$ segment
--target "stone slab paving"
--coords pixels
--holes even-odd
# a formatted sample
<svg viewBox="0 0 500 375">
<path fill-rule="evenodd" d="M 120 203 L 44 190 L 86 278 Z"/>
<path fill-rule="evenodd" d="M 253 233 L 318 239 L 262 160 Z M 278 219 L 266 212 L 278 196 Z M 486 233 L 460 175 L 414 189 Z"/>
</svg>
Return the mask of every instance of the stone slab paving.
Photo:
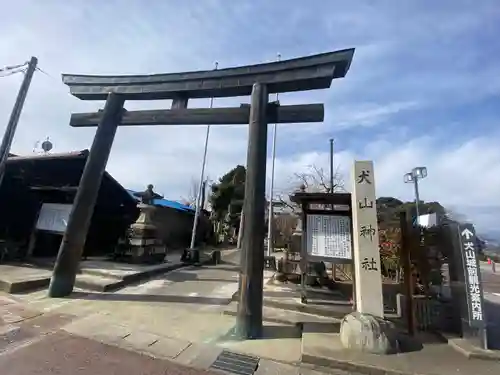
<svg viewBox="0 0 500 375">
<path fill-rule="evenodd" d="M 223 347 L 236 352 L 249 354 L 278 361 L 296 364 L 300 363 L 301 353 L 301 333 L 299 327 L 290 325 L 268 324 L 264 326 L 264 338 L 259 340 L 234 340 L 231 336 L 231 332 L 235 324 L 234 318 L 218 314 L 192 314 L 190 319 L 183 321 L 182 324 L 148 325 L 133 323 L 125 323 L 122 319 L 118 325 L 114 314 L 97 313 L 82 319 L 78 319 L 63 328 L 66 332 L 98 341 L 108 344 L 130 349 L 161 358 L 178 359 L 186 363 L 188 357 L 195 361 L 199 361 L 198 356 L 206 356 L 205 351 L 208 345 L 220 347 L 213 350 L 214 360 Z M 183 353 L 188 349 L 189 354 Z"/>
<path fill-rule="evenodd" d="M 169 274 L 164 277 L 126 288 L 117 293 L 76 293 L 69 299 L 47 299 L 40 295 L 24 299 L 29 303 L 22 308 L 16 305 L 15 299 L 0 300 L 0 309 L 5 309 L 10 314 L 3 314 L 4 330 L 8 335 L 18 331 L 19 340 L 10 344 L 9 349 L 35 345 L 41 339 L 57 334 L 84 339 L 162 360 L 168 360 L 202 369 L 207 368 L 224 349 L 261 357 L 261 365 L 257 371 L 261 374 L 279 374 L 283 373 L 315 375 L 319 373 L 345 374 L 358 372 L 380 374 L 416 374 L 443 375 L 460 373 L 477 375 L 490 374 L 500 374 L 500 362 L 469 360 L 455 351 L 448 345 L 441 343 L 430 343 L 420 351 L 393 356 L 372 356 L 348 352 L 342 349 L 333 329 L 327 330 L 323 327 L 338 327 L 338 320 L 317 317 L 303 320 L 304 331 L 301 336 L 299 320 L 308 315 L 296 312 L 294 318 L 285 320 L 287 312 L 273 310 L 276 320 L 266 323 L 265 339 L 239 341 L 233 340 L 230 335 L 235 324 L 235 317 L 223 314 L 236 282 L 234 266 L 225 264 L 219 266 L 182 269 Z M 36 331 L 30 330 L 27 324 L 37 319 L 41 322 L 38 326 L 47 328 Z M 317 366 L 330 366 L 329 370 L 323 367 L 309 368 L 304 362 Z M 23 331 L 19 328 L 20 322 L 26 325 Z M 315 322 L 321 326 L 312 327 L 310 322 Z"/>
<path fill-rule="evenodd" d="M 63 314 L 45 314 L 27 307 L 15 300 L 4 296 L 0 296 L 0 354 L 14 349 L 38 340 L 56 331 L 61 327 L 70 322 L 73 318 L 72 316 Z"/>
<path fill-rule="evenodd" d="M 304 324 L 302 339 L 302 362 L 341 369 L 348 371 L 355 371 L 368 374 L 395 375 L 409 374 L 436 375 L 461 374 L 487 375 L 500 374 L 500 361 L 492 361 L 469 359 L 459 353 L 446 343 L 438 340 L 426 342 L 421 350 L 393 355 L 383 356 L 356 352 L 343 349 L 338 332 L 338 330 L 315 323 Z"/>
</svg>

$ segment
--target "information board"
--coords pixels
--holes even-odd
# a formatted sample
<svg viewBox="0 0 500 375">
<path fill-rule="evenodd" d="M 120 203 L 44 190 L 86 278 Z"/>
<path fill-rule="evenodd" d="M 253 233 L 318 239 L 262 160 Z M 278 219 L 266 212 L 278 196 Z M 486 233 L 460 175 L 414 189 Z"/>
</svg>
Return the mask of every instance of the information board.
<svg viewBox="0 0 500 375">
<path fill-rule="evenodd" d="M 64 233 L 68 222 L 72 207 L 72 204 L 66 204 L 44 203 L 42 206 L 37 222 L 36 229 L 48 231 L 58 233 Z"/>
<path fill-rule="evenodd" d="M 347 216 L 307 214 L 307 254 L 313 256 L 329 258 L 346 259 L 352 259 L 351 219 Z"/>
</svg>

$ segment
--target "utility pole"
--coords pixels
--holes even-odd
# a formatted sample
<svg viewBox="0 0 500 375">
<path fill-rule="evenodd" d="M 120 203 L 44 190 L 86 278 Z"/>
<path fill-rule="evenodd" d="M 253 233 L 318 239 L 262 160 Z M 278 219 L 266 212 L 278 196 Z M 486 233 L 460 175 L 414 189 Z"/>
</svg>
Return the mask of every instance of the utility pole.
<svg viewBox="0 0 500 375">
<path fill-rule="evenodd" d="M 0 148 L 0 186 L 1 186 L 5 173 L 7 160 L 19 120 L 32 79 L 37 66 L 38 61 L 36 57 L 31 57 L 22 83 L 19 91 L 12 111 L 9 120 Z"/>
<path fill-rule="evenodd" d="M 276 148 L 277 128 L 277 124 L 273 124 L 272 147 L 271 177 L 270 185 L 270 189 L 269 196 L 270 196 L 268 210 L 268 233 L 267 238 L 268 242 L 267 251 L 267 256 L 271 256 L 274 249 L 273 238 L 273 223 L 274 213 L 273 198 L 274 184 L 275 170 Z M 276 102 L 279 103 L 279 95 L 280 94 L 276 93 Z M 281 61 L 281 56 L 278 52 L 277 61 Z"/>
<path fill-rule="evenodd" d="M 205 172 L 207 155 L 208 150 L 208 146 L 210 131 L 211 126 L 208 123 L 206 130 L 206 134 L 204 147 L 204 151 L 200 176 L 199 189 L 196 201 L 195 214 L 193 221 L 193 225 L 192 229 L 190 246 L 189 250 L 191 255 L 191 259 L 193 263 L 199 263 L 200 255 L 198 249 L 195 249 L 195 245 L 197 228 L 200 212 L 201 207 L 200 207 L 202 199 L 201 198 Z M 214 99 L 213 96 L 210 100 L 210 109 L 214 108 L 213 107 Z M 218 62 L 215 62 L 215 70 L 219 69 L 218 68 Z"/>
<path fill-rule="evenodd" d="M 334 142 L 334 138 L 330 139 L 330 193 L 334 193 L 334 148 L 333 146 Z"/>
<path fill-rule="evenodd" d="M 201 199 L 201 203 L 200 210 L 203 210 L 205 208 L 206 192 L 206 188 L 207 180 L 204 180 L 203 182 L 201 191 L 202 191 Z"/>
<path fill-rule="evenodd" d="M 333 194 L 334 192 L 334 139 L 332 138 L 328 141 L 330 141 L 330 193 Z M 336 264 L 332 262 L 332 278 L 335 283 L 336 275 Z M 333 211 L 333 204 L 331 208 Z"/>
<path fill-rule="evenodd" d="M 241 246 L 243 237 L 244 219 L 244 215 L 243 208 L 240 214 L 240 222 L 238 235 L 237 244 L 237 249 L 241 249 Z"/>
<path fill-rule="evenodd" d="M 414 183 L 415 201 L 416 221 L 417 225 L 419 224 L 419 218 L 420 214 L 419 209 L 419 204 L 420 200 L 419 198 L 419 194 L 418 177 L 417 177 L 415 178 L 414 179 Z"/>
</svg>

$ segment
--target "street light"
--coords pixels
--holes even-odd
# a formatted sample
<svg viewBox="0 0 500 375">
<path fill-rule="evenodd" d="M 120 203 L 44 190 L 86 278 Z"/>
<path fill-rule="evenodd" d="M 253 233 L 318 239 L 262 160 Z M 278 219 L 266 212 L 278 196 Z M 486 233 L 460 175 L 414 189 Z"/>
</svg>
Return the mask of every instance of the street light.
<svg viewBox="0 0 500 375">
<path fill-rule="evenodd" d="M 404 182 L 407 183 L 412 183 L 414 184 L 415 194 L 415 203 L 416 211 L 417 225 L 419 222 L 419 197 L 418 180 L 427 177 L 427 168 L 425 167 L 414 167 L 411 172 L 405 174 L 404 177 Z"/>
</svg>

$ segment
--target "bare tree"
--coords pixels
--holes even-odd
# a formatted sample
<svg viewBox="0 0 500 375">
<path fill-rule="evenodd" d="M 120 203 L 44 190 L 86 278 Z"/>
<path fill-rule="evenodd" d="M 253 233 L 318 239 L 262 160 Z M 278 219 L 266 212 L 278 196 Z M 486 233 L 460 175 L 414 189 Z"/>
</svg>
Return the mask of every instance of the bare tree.
<svg viewBox="0 0 500 375">
<path fill-rule="evenodd" d="M 291 182 L 288 188 L 276 195 L 277 205 L 281 206 L 285 209 L 294 213 L 298 212 L 299 208 L 296 204 L 290 201 L 289 195 L 296 191 L 300 190 L 303 186 L 306 192 L 329 192 L 331 191 L 329 174 L 323 169 L 314 165 L 310 165 L 305 172 L 296 173 L 295 172 L 291 178 Z M 333 177 L 333 192 L 345 192 L 344 181 L 337 167 Z"/>
<path fill-rule="evenodd" d="M 323 168 L 320 168 L 314 165 L 311 165 L 306 172 L 298 173 L 294 173 L 296 183 L 301 184 L 296 188 L 300 188 L 301 185 L 305 187 L 305 191 L 310 192 L 331 192 L 330 179 L 328 175 Z M 333 181 L 333 192 L 341 192 L 345 191 L 344 186 L 344 182 L 340 175 L 338 169 L 334 172 Z"/>
<path fill-rule="evenodd" d="M 181 200 L 184 204 L 193 208 L 196 206 L 197 197 L 199 192 L 199 182 L 196 178 L 192 177 L 190 181 L 189 188 L 187 196 L 182 196 Z"/>
</svg>

